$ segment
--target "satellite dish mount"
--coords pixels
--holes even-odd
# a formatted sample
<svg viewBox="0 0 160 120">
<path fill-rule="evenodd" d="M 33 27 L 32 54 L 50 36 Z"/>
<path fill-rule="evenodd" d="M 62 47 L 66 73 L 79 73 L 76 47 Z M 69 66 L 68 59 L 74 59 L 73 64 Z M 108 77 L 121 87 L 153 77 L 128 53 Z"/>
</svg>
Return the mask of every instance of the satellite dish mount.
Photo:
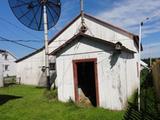
<svg viewBox="0 0 160 120">
<path fill-rule="evenodd" d="M 47 84 L 47 88 L 50 89 L 51 83 L 50 84 L 49 66 L 49 61 L 48 38 L 48 30 L 56 24 L 60 16 L 61 10 L 61 5 L 60 0 L 25 0 L 27 1 L 21 0 L 8 0 L 9 2 L 9 4 L 14 14 L 20 22 L 29 28 L 33 29 L 34 30 L 40 31 L 44 31 L 44 35 L 45 53 L 45 69 Z"/>
<path fill-rule="evenodd" d="M 80 7 L 81 21 L 81 25 L 80 32 L 82 32 L 83 33 L 87 31 L 87 28 L 85 24 L 84 13 L 84 4 L 83 0 L 80 0 Z"/>
<path fill-rule="evenodd" d="M 46 4 L 48 0 L 40 0 L 41 4 L 45 5 Z"/>
</svg>

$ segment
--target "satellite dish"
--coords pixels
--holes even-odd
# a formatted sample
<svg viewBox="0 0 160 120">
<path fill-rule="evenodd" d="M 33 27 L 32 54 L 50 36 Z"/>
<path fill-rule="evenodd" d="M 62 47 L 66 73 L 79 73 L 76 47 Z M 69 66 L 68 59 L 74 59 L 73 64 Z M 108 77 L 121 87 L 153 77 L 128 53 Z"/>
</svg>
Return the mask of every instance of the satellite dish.
<svg viewBox="0 0 160 120">
<path fill-rule="evenodd" d="M 9 4 L 14 14 L 21 23 L 30 28 L 34 30 L 41 31 L 45 30 L 44 29 L 44 15 L 43 17 L 44 11 L 44 6 L 46 6 L 47 18 L 48 22 L 47 20 L 48 29 L 52 28 L 56 24 L 59 19 L 61 11 L 61 5 L 60 0 L 8 0 L 9 2 Z"/>
<path fill-rule="evenodd" d="M 41 31 L 45 30 L 44 31 L 45 49 L 45 69 L 47 84 L 47 88 L 50 89 L 51 85 L 49 71 L 49 61 L 48 52 L 49 54 L 48 45 L 48 30 L 56 24 L 60 16 L 61 10 L 61 5 L 60 0 L 8 0 L 10 6 L 14 14 L 21 23 L 30 28 L 34 30 Z"/>
</svg>

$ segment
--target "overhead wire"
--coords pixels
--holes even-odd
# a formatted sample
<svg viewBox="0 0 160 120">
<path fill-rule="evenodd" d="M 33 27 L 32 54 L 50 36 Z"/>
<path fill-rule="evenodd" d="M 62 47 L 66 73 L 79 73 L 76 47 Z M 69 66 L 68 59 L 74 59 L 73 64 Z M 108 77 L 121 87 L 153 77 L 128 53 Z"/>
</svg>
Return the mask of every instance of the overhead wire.
<svg viewBox="0 0 160 120">
<path fill-rule="evenodd" d="M 13 39 L 12 41 L 19 42 L 31 42 L 40 43 L 42 41 L 36 40 L 17 40 Z M 11 39 L 10 38 L 10 40 L 11 40 Z"/>
<path fill-rule="evenodd" d="M 13 40 L 10 40 L 1 36 L 0 37 L 0 41 L 10 42 L 21 46 L 35 50 L 36 50 L 38 49 L 33 47 L 20 43 Z"/>
<path fill-rule="evenodd" d="M 9 24 L 22 31 L 28 34 L 29 35 L 30 35 L 35 38 L 39 38 L 37 39 L 41 38 L 37 36 L 36 35 L 31 33 L 32 32 L 29 32 L 18 26 L 7 20 L 2 17 L 0 17 L 0 20 Z"/>
</svg>

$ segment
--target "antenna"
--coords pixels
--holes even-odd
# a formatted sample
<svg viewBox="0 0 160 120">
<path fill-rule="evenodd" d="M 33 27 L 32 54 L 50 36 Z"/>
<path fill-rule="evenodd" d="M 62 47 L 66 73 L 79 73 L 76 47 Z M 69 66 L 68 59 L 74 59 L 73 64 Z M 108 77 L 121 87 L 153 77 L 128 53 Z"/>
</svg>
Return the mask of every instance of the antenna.
<svg viewBox="0 0 160 120">
<path fill-rule="evenodd" d="M 80 7 L 81 21 L 81 25 L 80 32 L 84 32 L 83 33 L 87 31 L 87 27 L 85 26 L 84 13 L 84 4 L 83 0 L 80 0 Z"/>
<path fill-rule="evenodd" d="M 35 30 L 40 31 L 44 31 L 44 35 L 45 53 L 45 69 L 47 85 L 47 88 L 50 89 L 51 83 L 50 84 L 49 66 L 49 59 L 48 52 L 49 54 L 48 45 L 48 30 L 56 24 L 60 16 L 61 10 L 61 4 L 60 0 L 8 0 L 10 6 L 14 14 L 20 22 L 29 28 Z"/>
</svg>

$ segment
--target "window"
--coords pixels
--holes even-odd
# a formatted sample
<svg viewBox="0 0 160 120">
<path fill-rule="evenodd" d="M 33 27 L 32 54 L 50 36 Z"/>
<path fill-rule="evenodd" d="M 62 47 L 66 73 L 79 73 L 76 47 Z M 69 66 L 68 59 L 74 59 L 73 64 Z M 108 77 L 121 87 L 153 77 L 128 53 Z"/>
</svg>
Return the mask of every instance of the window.
<svg viewBox="0 0 160 120">
<path fill-rule="evenodd" d="M 55 70 L 55 63 L 50 63 L 49 66 L 50 70 Z"/>
<path fill-rule="evenodd" d="M 8 71 L 9 69 L 8 70 L 9 66 L 10 65 L 5 65 L 4 67 L 5 71 Z"/>
<path fill-rule="evenodd" d="M 5 58 L 3 59 L 6 60 L 8 59 L 8 54 L 6 52 L 1 55 Z"/>
<path fill-rule="evenodd" d="M 6 54 L 4 56 L 6 61 L 8 59 L 8 55 Z"/>
<path fill-rule="evenodd" d="M 5 52 L 3 52 L 2 55 L 4 58 L 4 60 L 7 60 L 8 58 L 8 54 Z"/>
</svg>

